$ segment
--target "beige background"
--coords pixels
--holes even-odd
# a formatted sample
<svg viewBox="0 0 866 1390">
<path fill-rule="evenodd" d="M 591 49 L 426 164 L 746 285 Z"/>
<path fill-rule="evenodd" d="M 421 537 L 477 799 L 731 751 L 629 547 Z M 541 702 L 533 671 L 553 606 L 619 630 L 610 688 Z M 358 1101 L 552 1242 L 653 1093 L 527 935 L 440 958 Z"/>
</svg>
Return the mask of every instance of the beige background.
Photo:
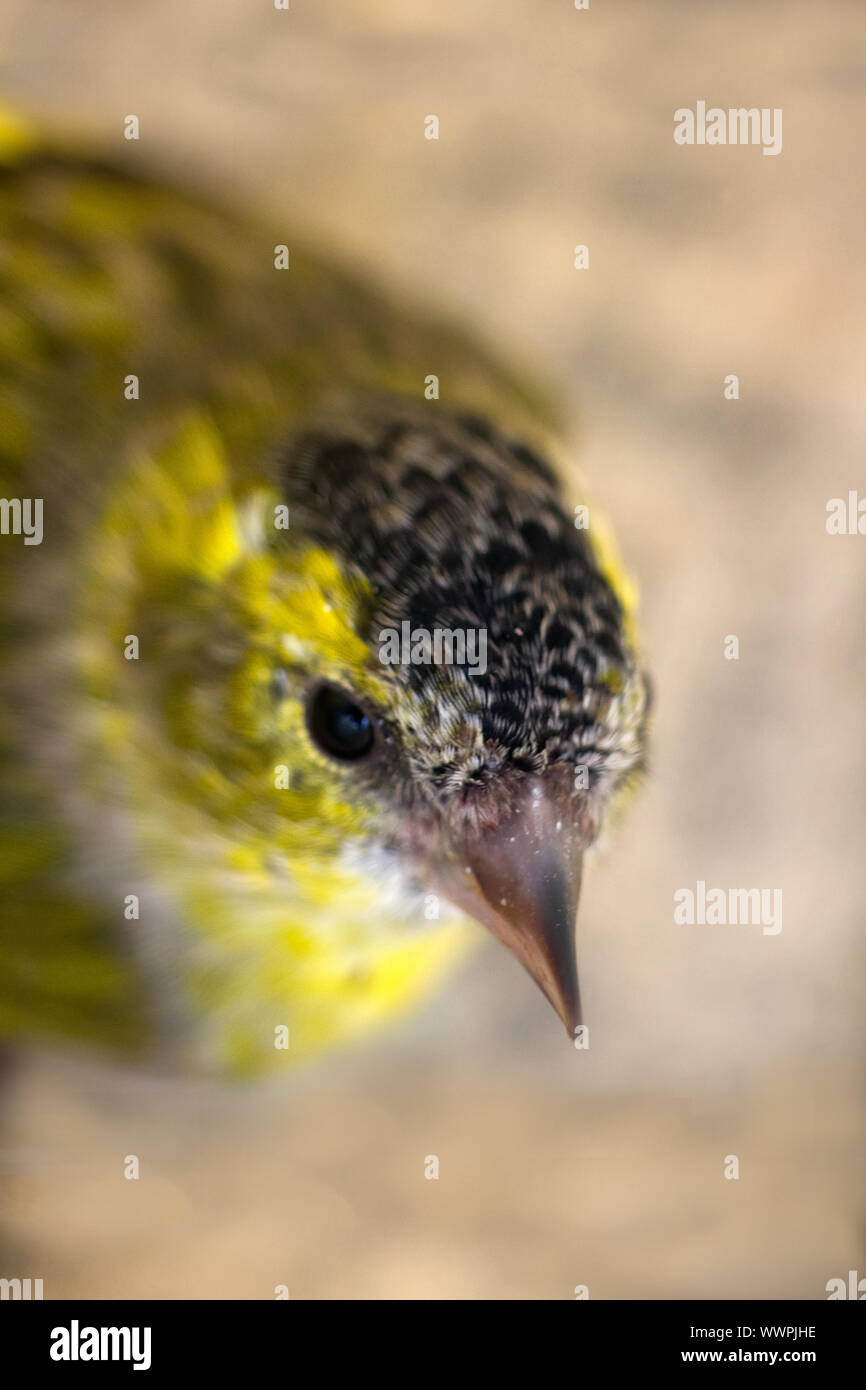
<svg viewBox="0 0 866 1390">
<path fill-rule="evenodd" d="M 94 0 L 6 0 L 0 20 L 1 86 L 24 107 L 118 143 L 124 114 L 135 111 L 154 162 L 265 210 L 415 299 L 447 307 L 575 404 L 581 461 L 641 584 L 644 635 L 658 697 L 652 777 L 585 890 L 580 938 L 592 1052 L 574 1053 L 535 990 L 492 942 L 411 1025 L 280 1086 L 239 1093 L 131 1079 L 71 1058 L 32 1058 L 9 1097 L 0 1205 L 10 1272 L 44 1277 L 46 1295 L 269 1298 L 281 1282 L 297 1297 L 568 1298 L 579 1282 L 595 1297 L 823 1297 L 827 1279 L 866 1269 L 861 1241 L 864 756 L 865 538 L 826 535 L 825 502 L 866 484 L 863 449 L 866 334 L 863 152 L 866 13 L 861 3 L 615 3 L 598 0 L 583 14 L 565 0 L 308 0 L 276 13 L 266 0 L 151 0 L 141 7 Z M 755 148 L 681 148 L 672 142 L 673 111 L 698 101 L 783 109 L 784 147 L 776 159 Z M 701 878 L 716 886 L 782 888 L 783 933 L 765 938 L 757 927 L 674 927 L 671 894 Z M 142 1181 L 122 1181 L 122 1155 L 141 1155 Z M 574 244 L 590 245 L 590 271 L 572 269 Z M 741 400 L 723 400 L 723 377 L 740 375 Z M 724 636 L 741 638 L 740 662 L 723 660 Z M 442 122 L 438 144 L 422 138 L 428 112 Z M 739 1155 L 741 1180 L 723 1180 L 725 1155 Z M 428 1153 L 440 1156 L 441 1180 L 423 1179 Z"/>
</svg>

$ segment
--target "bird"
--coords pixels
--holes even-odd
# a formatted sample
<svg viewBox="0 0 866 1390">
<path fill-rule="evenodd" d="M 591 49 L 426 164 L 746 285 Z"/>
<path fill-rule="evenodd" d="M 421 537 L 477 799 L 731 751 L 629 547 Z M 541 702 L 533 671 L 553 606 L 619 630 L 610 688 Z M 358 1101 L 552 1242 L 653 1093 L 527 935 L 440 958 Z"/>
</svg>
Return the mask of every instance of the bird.
<svg viewBox="0 0 866 1390">
<path fill-rule="evenodd" d="M 602 518 L 570 496 L 571 456 L 556 408 L 531 379 L 437 315 L 425 314 L 293 240 L 283 226 L 152 173 L 133 146 L 121 155 L 83 149 L 8 111 L 0 117 L 0 489 L 0 598 L 3 801 L 0 807 L 0 1042 L 90 1047 L 160 1067 L 233 1077 L 261 1076 L 358 1040 L 419 1007 L 487 930 L 526 968 L 572 1036 L 584 1026 L 576 970 L 575 923 L 584 862 L 645 768 L 650 691 L 636 628 L 634 589 Z M 465 638 L 484 660 L 417 659 L 383 660 L 383 633 Z"/>
</svg>

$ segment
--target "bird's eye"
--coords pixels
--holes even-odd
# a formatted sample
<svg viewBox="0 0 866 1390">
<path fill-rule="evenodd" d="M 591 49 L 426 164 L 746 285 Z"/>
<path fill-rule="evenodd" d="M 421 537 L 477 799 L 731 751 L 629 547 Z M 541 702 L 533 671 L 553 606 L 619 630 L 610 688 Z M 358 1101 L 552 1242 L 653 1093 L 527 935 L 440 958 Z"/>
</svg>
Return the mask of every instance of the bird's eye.
<svg viewBox="0 0 866 1390">
<path fill-rule="evenodd" d="M 329 686 L 321 686 L 314 691 L 308 703 L 307 720 L 310 733 L 320 748 L 332 757 L 345 761 L 357 760 L 367 756 L 372 749 L 375 736 L 373 723 L 370 717 L 356 702 L 351 695 Z"/>
</svg>

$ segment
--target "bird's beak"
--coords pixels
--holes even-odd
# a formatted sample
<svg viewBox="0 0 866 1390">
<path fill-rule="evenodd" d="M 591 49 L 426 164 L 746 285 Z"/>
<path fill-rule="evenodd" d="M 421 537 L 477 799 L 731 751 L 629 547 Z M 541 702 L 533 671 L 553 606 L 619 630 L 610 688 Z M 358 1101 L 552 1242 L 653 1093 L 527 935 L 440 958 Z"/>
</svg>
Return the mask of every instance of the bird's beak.
<svg viewBox="0 0 866 1390">
<path fill-rule="evenodd" d="M 464 910 L 490 929 L 514 954 L 548 998 L 572 1037 L 581 1020 L 575 945 L 575 927 L 586 836 L 582 833 L 571 787 L 546 783 L 543 775 L 529 780 L 516 804 L 501 823 L 469 832 L 456 847 L 448 895 Z"/>
</svg>

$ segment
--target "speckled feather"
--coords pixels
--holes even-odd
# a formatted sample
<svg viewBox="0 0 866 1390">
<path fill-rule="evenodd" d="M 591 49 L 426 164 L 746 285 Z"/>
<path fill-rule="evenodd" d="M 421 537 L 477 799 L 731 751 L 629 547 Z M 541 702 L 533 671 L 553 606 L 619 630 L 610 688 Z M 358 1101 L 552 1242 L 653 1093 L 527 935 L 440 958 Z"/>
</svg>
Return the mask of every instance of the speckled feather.
<svg viewBox="0 0 866 1390">
<path fill-rule="evenodd" d="M 417 784 L 428 793 L 494 777 L 505 763 L 537 770 L 558 759 L 587 766 L 590 778 L 613 782 L 640 762 L 645 685 L 626 639 L 623 606 L 600 568 L 587 534 L 564 509 L 561 484 L 549 465 L 524 443 L 504 435 L 484 419 L 388 402 L 361 412 L 351 421 L 303 434 L 288 451 L 284 466 L 285 487 L 299 522 L 318 542 L 364 573 L 377 597 L 367 636 L 374 650 L 383 627 L 483 629 L 487 635 L 487 670 L 482 673 L 457 664 L 447 671 L 420 664 L 407 667 L 404 677 L 417 698 L 396 711 L 412 749 Z M 423 703 L 423 740 L 414 724 Z"/>
</svg>

